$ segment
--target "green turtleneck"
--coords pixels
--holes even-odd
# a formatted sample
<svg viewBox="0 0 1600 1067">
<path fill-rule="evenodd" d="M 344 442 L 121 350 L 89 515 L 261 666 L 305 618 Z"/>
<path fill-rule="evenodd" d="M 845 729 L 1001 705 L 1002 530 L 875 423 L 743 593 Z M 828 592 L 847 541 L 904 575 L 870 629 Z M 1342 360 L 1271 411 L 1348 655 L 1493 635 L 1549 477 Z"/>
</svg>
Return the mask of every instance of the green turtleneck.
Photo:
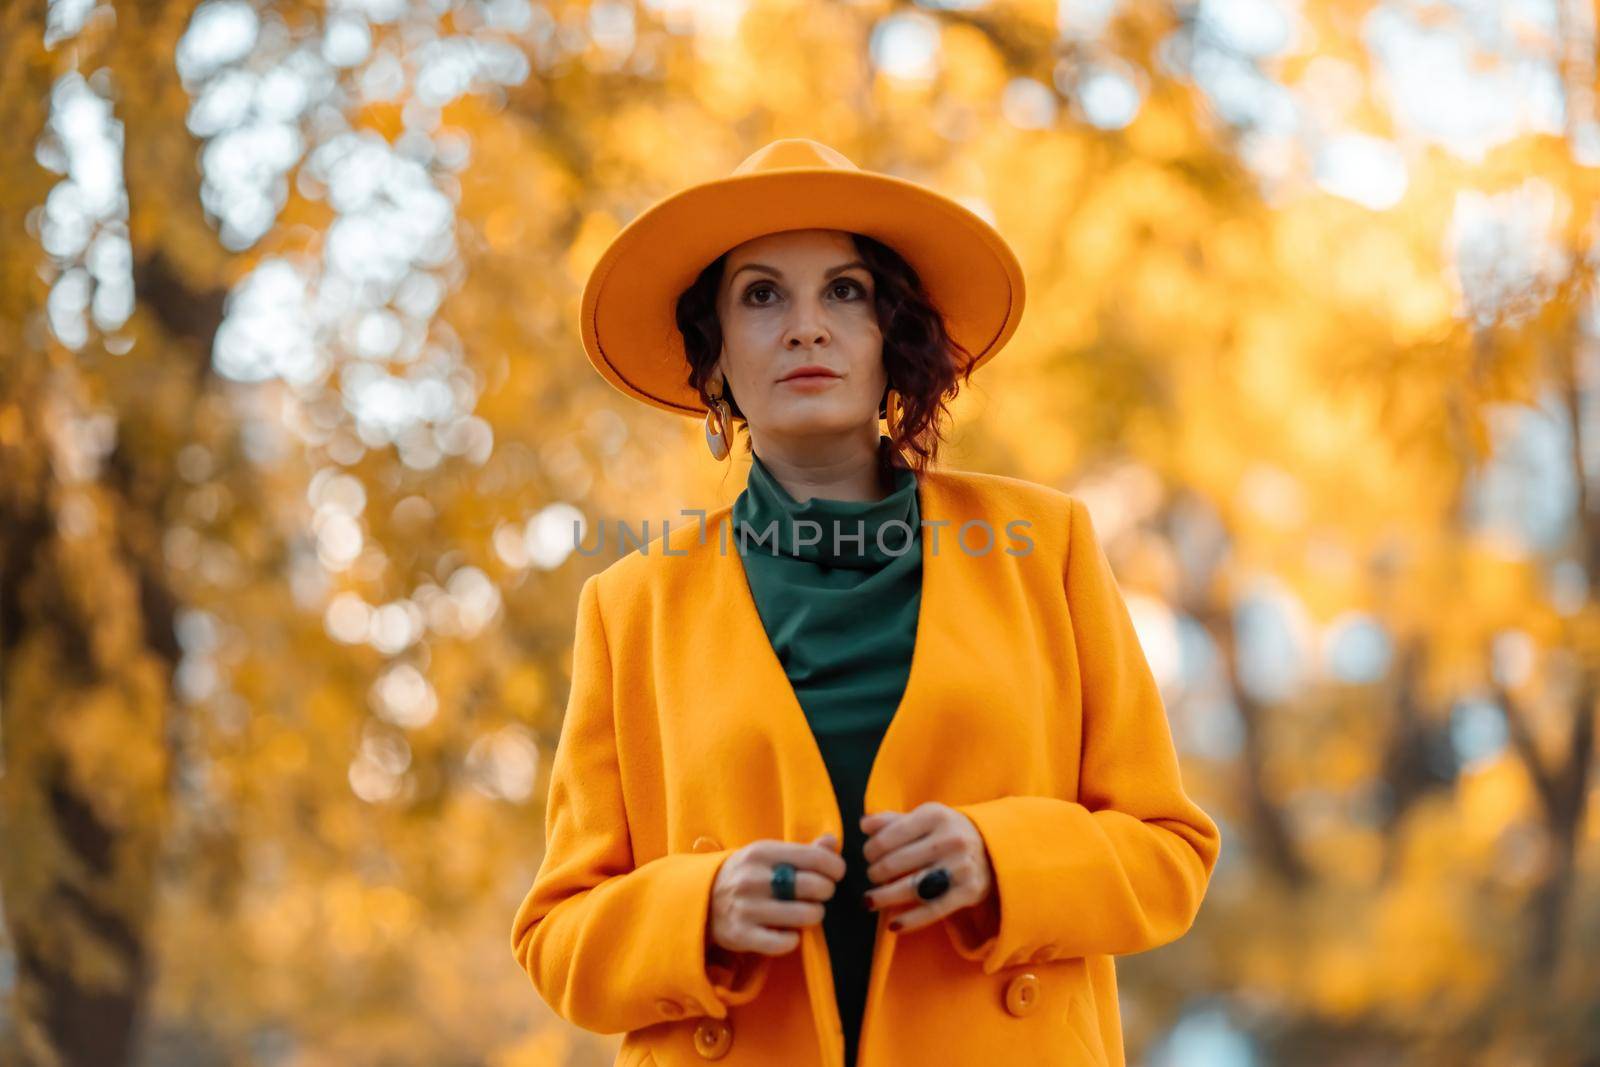
<svg viewBox="0 0 1600 1067">
<path fill-rule="evenodd" d="M 867 778 L 882 737 L 902 698 L 915 641 L 921 594 L 922 560 L 919 505 L 914 472 L 892 466 L 893 490 L 876 502 L 817 498 L 798 503 L 755 455 L 745 487 L 733 505 L 734 538 L 760 618 L 814 734 L 834 787 L 843 823 L 842 852 L 848 871 L 825 906 L 824 928 L 846 1042 L 846 1067 L 854 1067 L 878 916 L 860 906 L 860 896 L 870 888 L 861 851 L 867 836 L 859 829 Z M 886 456 L 890 438 L 880 435 L 880 459 Z"/>
</svg>

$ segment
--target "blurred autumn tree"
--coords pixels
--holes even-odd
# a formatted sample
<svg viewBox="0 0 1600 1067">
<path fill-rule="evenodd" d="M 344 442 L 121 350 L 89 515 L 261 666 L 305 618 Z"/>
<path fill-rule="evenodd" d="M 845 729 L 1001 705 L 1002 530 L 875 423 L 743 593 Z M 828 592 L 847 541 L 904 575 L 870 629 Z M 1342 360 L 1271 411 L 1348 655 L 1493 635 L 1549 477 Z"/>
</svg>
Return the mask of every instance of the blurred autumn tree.
<svg viewBox="0 0 1600 1067">
<path fill-rule="evenodd" d="M 1538 17 L 1442 2 L 1010 3 L 347 2 L 57 3 L 0 7 L 0 273 L 0 994 L 0 1061 L 36 1064 L 608 1064 L 614 1040 L 573 1031 L 541 1005 L 507 951 L 509 917 L 539 863 L 545 767 L 561 722 L 575 590 L 604 559 L 572 558 L 570 520 L 654 517 L 731 498 L 744 479 L 707 461 L 693 424 L 631 405 L 590 371 L 577 345 L 576 302 L 588 267 L 617 229 L 664 192 L 721 173 L 773 136 L 819 137 L 864 166 L 926 181 L 986 212 L 1017 247 L 1031 283 L 1023 329 L 959 402 L 950 463 L 1058 484 L 1089 501 L 1167 695 L 1190 789 L 1224 824 L 1227 847 L 1196 929 L 1175 945 L 1119 961 L 1131 1063 L 1582 1063 L 1599 1044 L 1600 928 L 1595 720 L 1600 678 L 1600 346 L 1595 284 L 1599 150 L 1593 13 L 1551 0 Z"/>
</svg>

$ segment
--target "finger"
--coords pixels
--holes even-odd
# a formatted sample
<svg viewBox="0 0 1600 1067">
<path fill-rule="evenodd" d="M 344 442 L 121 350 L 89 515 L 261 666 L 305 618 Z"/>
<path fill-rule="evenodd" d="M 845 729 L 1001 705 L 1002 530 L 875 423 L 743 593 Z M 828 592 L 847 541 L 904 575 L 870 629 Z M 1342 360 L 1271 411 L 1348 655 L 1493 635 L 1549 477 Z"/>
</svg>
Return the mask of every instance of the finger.
<svg viewBox="0 0 1600 1067">
<path fill-rule="evenodd" d="M 824 833 L 813 840 L 812 845 L 826 854 L 818 857 L 818 869 L 836 881 L 843 878 L 846 871 L 846 863 L 842 856 L 842 846 L 837 836 L 831 833 Z"/>
<path fill-rule="evenodd" d="M 960 868 L 950 864 L 932 862 L 918 866 L 867 891 L 863 895 L 876 911 L 902 903 L 921 904 L 922 900 L 916 890 L 917 881 L 930 870 L 937 866 L 943 866 L 951 876 L 952 884 L 937 901 L 953 901 L 952 907 L 960 907 L 969 902 L 976 889 L 972 879 L 964 874 Z"/>
<path fill-rule="evenodd" d="M 745 928 L 735 941 L 735 947 L 730 951 L 749 951 L 771 956 L 781 956 L 793 951 L 799 945 L 800 935 L 798 930 L 774 930 L 766 927 L 753 925 Z"/>
<path fill-rule="evenodd" d="M 809 844 L 781 841 L 766 841 L 758 848 L 751 848 L 752 858 L 770 868 L 780 862 L 792 863 L 799 870 L 811 870 L 837 881 L 844 876 L 846 864 L 838 851 L 820 844 Z"/>
<path fill-rule="evenodd" d="M 794 894 L 796 899 L 823 901 L 831 899 L 837 891 L 838 881 L 827 874 L 796 865 L 795 869 Z M 739 896 L 755 900 L 776 899 L 773 886 L 773 865 L 765 863 L 754 863 L 741 870 L 736 890 Z"/>
<path fill-rule="evenodd" d="M 943 896 L 925 901 L 916 891 L 916 882 L 925 871 L 919 870 L 878 889 L 869 892 L 868 897 L 874 902 L 874 910 L 880 911 L 908 903 L 913 906 L 893 916 L 890 926 L 898 932 L 905 932 L 938 920 L 973 902 L 970 893 L 953 885 Z"/>
<path fill-rule="evenodd" d="M 877 831 L 870 834 L 863 848 L 863 857 L 871 864 L 887 853 L 929 832 L 933 827 L 934 820 L 931 816 L 915 813 L 905 814 L 896 814 L 881 825 Z"/>
<path fill-rule="evenodd" d="M 790 901 L 758 898 L 750 900 L 746 905 L 740 917 L 751 923 L 773 928 L 790 928 L 814 925 L 823 921 L 826 907 L 820 902 L 805 900 Z"/>
<path fill-rule="evenodd" d="M 889 823 L 900 817 L 901 813 L 894 811 L 883 811 L 864 814 L 859 821 L 859 827 L 865 833 L 870 836 Z"/>
<path fill-rule="evenodd" d="M 939 901 L 927 902 L 896 915 L 890 922 L 890 929 L 901 934 L 912 932 L 939 921 L 957 909 L 943 903 L 945 898 L 940 898 Z"/>
<path fill-rule="evenodd" d="M 885 853 L 879 852 L 875 860 L 870 862 L 866 872 L 867 879 L 875 884 L 885 884 L 905 873 L 932 866 L 954 856 L 953 846 L 945 838 L 930 831 L 927 835 L 916 838 Z"/>
<path fill-rule="evenodd" d="M 922 871 L 918 870 L 866 891 L 863 895 L 874 911 L 882 911 L 900 904 L 921 902 L 915 891 L 915 881 Z"/>
<path fill-rule="evenodd" d="M 797 868 L 795 879 L 795 900 L 814 901 L 825 901 L 832 898 L 837 891 L 837 881 L 821 873 Z M 771 873 L 763 873 L 763 869 L 758 867 L 739 886 L 740 895 L 753 900 L 782 900 L 773 895 Z"/>
</svg>

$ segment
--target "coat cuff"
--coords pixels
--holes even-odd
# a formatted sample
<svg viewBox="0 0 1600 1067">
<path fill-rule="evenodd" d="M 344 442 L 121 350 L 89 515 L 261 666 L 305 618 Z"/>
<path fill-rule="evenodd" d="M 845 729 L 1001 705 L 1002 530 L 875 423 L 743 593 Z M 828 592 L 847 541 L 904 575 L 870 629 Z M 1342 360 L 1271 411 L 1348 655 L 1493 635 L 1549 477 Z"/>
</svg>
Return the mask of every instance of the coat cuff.
<svg viewBox="0 0 1600 1067">
<path fill-rule="evenodd" d="M 1093 812 L 1077 802 L 1038 796 L 1009 796 L 957 807 L 975 823 L 988 848 L 1001 907 L 997 931 L 985 940 L 957 938 L 958 930 L 947 925 L 954 945 L 966 958 L 981 962 L 985 974 L 1019 964 L 1099 954 L 1112 955 L 1136 953 L 1175 940 L 1191 925 L 1209 874 L 1207 840 L 1201 832 L 1171 820 L 1143 822 L 1116 810 Z"/>
<path fill-rule="evenodd" d="M 705 904 L 700 913 L 705 916 L 702 941 L 704 949 L 705 972 L 716 999 L 726 1006 L 740 1006 L 754 999 L 764 988 L 774 957 L 756 952 L 730 951 L 714 944 L 709 937 L 711 891 L 721 864 L 735 850 L 727 849 L 716 852 L 702 854 L 714 860 L 711 878 L 706 887 Z"/>
<path fill-rule="evenodd" d="M 684 870 L 682 886 L 675 885 L 666 892 L 676 900 L 680 891 L 685 907 L 666 909 L 671 914 L 697 914 L 704 917 L 702 924 L 668 924 L 695 938 L 694 943 L 682 945 L 682 951 L 669 951 L 668 959 L 699 963 L 690 973 L 674 974 L 669 979 L 682 995 L 666 994 L 683 1009 L 681 1014 L 663 1013 L 662 1020 L 697 1014 L 721 1019 L 726 1017 L 728 1007 L 746 1004 L 762 992 L 773 958 L 762 953 L 728 952 L 710 943 L 708 926 L 713 887 L 721 865 L 734 850 L 725 849 L 716 852 L 673 855 L 661 858 L 679 862 Z"/>
<path fill-rule="evenodd" d="M 1044 959 L 1048 954 L 1050 929 L 1029 920 L 1027 902 L 1046 892 L 1059 902 L 1065 889 L 1059 871 L 1041 870 L 1041 851 L 1060 853 L 1071 847 L 1058 839 L 1052 846 L 1040 839 L 1043 828 L 1018 801 L 1043 798 L 1003 797 L 955 807 L 970 819 L 983 837 L 992 868 L 993 892 L 1010 906 L 1001 908 L 996 926 L 987 932 L 980 931 L 970 917 L 961 923 L 945 923 L 953 946 L 961 957 L 981 964 L 984 974 L 993 974 L 1001 968 Z M 1071 911 L 1057 907 L 1048 909 L 1056 923 L 1071 915 Z"/>
<path fill-rule="evenodd" d="M 528 949 L 536 985 L 556 1013 L 583 1028 L 606 1034 L 699 1016 L 726 1019 L 729 1007 L 747 1002 L 760 992 L 771 964 L 751 961 L 728 968 L 708 952 L 705 923 L 681 922 L 683 915 L 707 915 L 716 873 L 729 852 L 675 853 L 665 854 L 562 903 L 541 923 L 542 936 L 560 940 L 542 948 L 537 942 Z M 560 961 L 566 972 L 538 970 L 538 960 L 553 968 Z"/>
<path fill-rule="evenodd" d="M 996 882 L 986 900 L 959 909 L 944 917 L 942 923 L 957 955 L 972 961 L 982 961 L 994 946 L 998 937 L 1000 916 L 999 888 Z"/>
<path fill-rule="evenodd" d="M 707 951 L 707 973 L 717 998 L 729 1006 L 741 1006 L 758 996 L 764 986 L 774 957 L 754 952 L 728 952 L 718 947 Z"/>
</svg>

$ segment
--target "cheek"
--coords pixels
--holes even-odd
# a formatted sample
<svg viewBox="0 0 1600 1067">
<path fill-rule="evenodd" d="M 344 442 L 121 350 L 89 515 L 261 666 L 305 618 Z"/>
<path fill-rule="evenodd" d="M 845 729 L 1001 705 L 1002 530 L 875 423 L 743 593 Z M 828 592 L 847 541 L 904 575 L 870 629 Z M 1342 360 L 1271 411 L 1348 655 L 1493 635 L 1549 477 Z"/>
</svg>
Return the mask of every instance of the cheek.
<svg viewBox="0 0 1600 1067">
<path fill-rule="evenodd" d="M 858 353 L 857 359 L 882 367 L 883 337 L 881 328 L 875 314 L 869 309 L 860 313 L 848 325 L 852 341 L 852 348 Z"/>
<path fill-rule="evenodd" d="M 722 366 L 730 378 L 737 382 L 749 379 L 751 368 L 755 366 L 765 343 L 747 317 L 731 315 L 721 325 L 723 348 Z"/>
<path fill-rule="evenodd" d="M 767 412 L 772 403 L 774 388 L 768 380 L 770 376 L 759 364 L 759 360 L 750 354 L 754 349 L 741 347 L 737 339 L 725 334 L 726 346 L 722 366 L 735 394 L 739 399 L 740 408 L 747 417 Z"/>
<path fill-rule="evenodd" d="M 783 349 L 782 332 L 775 316 L 742 315 L 735 313 L 723 324 L 723 341 L 729 361 L 747 371 L 765 365 L 769 366 L 775 352 Z"/>
</svg>

